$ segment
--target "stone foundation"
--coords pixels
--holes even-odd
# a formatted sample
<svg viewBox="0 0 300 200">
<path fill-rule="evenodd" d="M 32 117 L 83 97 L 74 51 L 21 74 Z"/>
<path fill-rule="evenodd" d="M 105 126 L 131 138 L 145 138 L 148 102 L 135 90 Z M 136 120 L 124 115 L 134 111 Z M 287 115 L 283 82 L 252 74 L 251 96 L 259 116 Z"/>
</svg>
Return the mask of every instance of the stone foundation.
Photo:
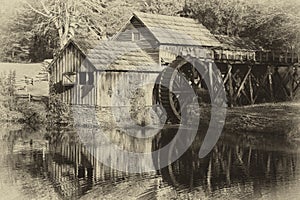
<svg viewBox="0 0 300 200">
<path fill-rule="evenodd" d="M 97 126 L 109 128 L 122 127 L 145 126 L 152 125 L 156 125 L 160 124 L 160 120 L 154 110 L 150 106 L 146 107 L 142 107 L 138 106 L 136 108 L 132 107 L 101 107 L 93 106 L 73 105 L 72 107 L 71 105 L 72 117 L 74 120 L 74 126 L 86 126 L 88 127 Z"/>
</svg>

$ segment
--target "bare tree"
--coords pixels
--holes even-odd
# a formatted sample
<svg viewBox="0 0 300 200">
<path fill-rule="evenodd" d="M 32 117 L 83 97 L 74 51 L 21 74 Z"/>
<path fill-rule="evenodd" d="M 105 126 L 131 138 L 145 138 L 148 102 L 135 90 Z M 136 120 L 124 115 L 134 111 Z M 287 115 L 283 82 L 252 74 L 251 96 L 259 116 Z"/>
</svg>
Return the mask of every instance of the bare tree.
<svg viewBox="0 0 300 200">
<path fill-rule="evenodd" d="M 104 36 L 103 31 L 99 24 L 94 22 L 98 21 L 97 20 L 97 14 L 103 12 L 105 5 L 102 1 L 92 0 L 50 0 L 28 1 L 24 0 L 25 6 L 32 11 L 38 14 L 44 18 L 43 22 L 41 24 L 41 28 L 45 32 L 51 28 L 54 28 L 57 32 L 60 46 L 62 49 L 70 38 L 74 37 L 77 32 L 88 32 L 100 38 Z"/>
</svg>

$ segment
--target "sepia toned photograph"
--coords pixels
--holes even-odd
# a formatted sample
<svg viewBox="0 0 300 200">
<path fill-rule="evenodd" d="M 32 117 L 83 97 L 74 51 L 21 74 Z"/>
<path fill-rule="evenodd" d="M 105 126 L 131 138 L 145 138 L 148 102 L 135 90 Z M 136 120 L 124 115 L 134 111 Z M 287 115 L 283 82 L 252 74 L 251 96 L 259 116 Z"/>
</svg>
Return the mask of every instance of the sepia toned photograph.
<svg viewBox="0 0 300 200">
<path fill-rule="evenodd" d="M 300 0 L 0 0 L 0 196 L 0 200 L 232 200 L 300 200 Z"/>
</svg>

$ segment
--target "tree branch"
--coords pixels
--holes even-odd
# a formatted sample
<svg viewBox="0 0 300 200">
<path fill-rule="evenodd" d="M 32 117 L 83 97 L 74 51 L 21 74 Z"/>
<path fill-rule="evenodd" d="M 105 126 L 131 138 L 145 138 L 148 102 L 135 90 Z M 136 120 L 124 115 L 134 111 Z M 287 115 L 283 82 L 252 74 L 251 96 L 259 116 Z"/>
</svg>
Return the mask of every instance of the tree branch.
<svg viewBox="0 0 300 200">
<path fill-rule="evenodd" d="M 46 7 L 42 0 L 40 0 L 40 2 L 45 12 L 49 15 L 51 14 L 50 10 Z"/>
<path fill-rule="evenodd" d="M 31 4 L 26 1 L 24 1 L 27 6 L 32 10 L 37 13 L 45 17 L 50 18 L 51 16 L 44 13 L 34 8 Z"/>
</svg>

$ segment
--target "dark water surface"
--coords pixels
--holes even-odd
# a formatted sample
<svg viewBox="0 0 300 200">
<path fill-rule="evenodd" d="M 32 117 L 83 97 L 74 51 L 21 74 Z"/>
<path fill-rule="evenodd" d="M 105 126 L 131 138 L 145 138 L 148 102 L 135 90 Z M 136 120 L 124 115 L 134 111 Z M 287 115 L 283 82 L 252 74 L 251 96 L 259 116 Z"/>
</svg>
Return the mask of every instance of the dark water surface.
<svg viewBox="0 0 300 200">
<path fill-rule="evenodd" d="M 269 116 L 271 112 L 280 111 L 282 116 L 278 118 L 274 126 L 274 132 L 278 131 L 278 127 L 291 131 L 293 138 L 270 134 L 270 127 L 268 127 L 268 134 L 249 133 L 245 131 L 228 131 L 224 133 L 211 153 L 203 159 L 198 159 L 198 153 L 206 128 L 200 127 L 196 138 L 191 147 L 174 163 L 160 170 L 146 173 L 132 174 L 115 170 L 108 167 L 97 161 L 97 157 L 103 153 L 103 149 L 110 151 L 110 147 L 104 148 L 101 138 L 97 137 L 97 130 L 85 128 L 79 129 L 81 138 L 74 132 L 63 132 L 50 139 L 46 140 L 43 131 L 34 131 L 21 128 L 11 124 L 2 124 L 0 134 L 0 199 L 153 199 L 300 199 L 300 152 L 298 139 L 300 119 L 299 113 L 300 105 L 293 104 L 280 105 L 268 106 L 260 108 L 257 122 L 251 118 L 251 123 L 260 123 L 264 116 Z M 105 130 L 112 141 L 123 149 L 138 152 L 150 152 L 158 149 L 168 143 L 170 139 L 176 132 L 176 128 L 169 128 L 160 132 L 159 137 L 140 140 L 126 135 L 123 130 Z M 137 163 L 127 163 L 121 158 L 113 162 L 116 162 L 129 168 Z M 160 160 L 153 160 L 153 163 L 145 163 L 145 165 L 159 165 Z M 176 153 L 176 147 L 172 147 L 169 155 Z M 144 167 L 140 165 L 140 170 L 143 171 Z M 187 134 L 192 130 L 186 129 Z M 137 131 L 136 134 L 144 134 Z M 85 141 L 84 145 L 81 141 Z"/>
</svg>

